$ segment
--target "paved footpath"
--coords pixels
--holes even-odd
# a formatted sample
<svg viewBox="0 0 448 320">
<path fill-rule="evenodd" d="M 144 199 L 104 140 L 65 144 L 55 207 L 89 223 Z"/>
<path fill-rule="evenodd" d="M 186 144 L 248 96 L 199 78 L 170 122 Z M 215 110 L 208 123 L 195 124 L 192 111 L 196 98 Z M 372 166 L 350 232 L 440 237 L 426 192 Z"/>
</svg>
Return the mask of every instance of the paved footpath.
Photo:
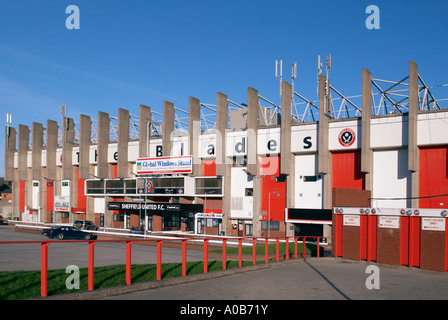
<svg viewBox="0 0 448 320">
<path fill-rule="evenodd" d="M 217 271 L 204 274 L 150 282 L 116 288 L 96 290 L 92 292 L 54 296 L 46 299 L 68 300 L 72 299 L 133 300 L 187 300 L 191 301 L 196 300 L 310 300 L 409 300 L 448 299 L 448 274 L 411 268 L 376 264 L 363 261 L 355 261 L 331 258 L 307 258 L 233 269 L 226 271 Z"/>
</svg>

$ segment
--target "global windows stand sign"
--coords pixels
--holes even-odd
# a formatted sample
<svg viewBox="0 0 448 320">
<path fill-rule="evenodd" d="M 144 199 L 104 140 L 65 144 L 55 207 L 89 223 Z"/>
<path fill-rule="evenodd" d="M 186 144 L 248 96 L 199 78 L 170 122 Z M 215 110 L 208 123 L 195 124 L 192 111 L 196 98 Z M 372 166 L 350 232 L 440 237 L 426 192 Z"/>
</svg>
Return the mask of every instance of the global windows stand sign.
<svg viewBox="0 0 448 320">
<path fill-rule="evenodd" d="M 155 175 L 161 174 L 184 173 L 192 173 L 192 156 L 180 156 L 178 157 L 168 157 L 148 158 L 138 159 L 136 163 L 137 169 L 137 174 L 150 174 Z"/>
</svg>

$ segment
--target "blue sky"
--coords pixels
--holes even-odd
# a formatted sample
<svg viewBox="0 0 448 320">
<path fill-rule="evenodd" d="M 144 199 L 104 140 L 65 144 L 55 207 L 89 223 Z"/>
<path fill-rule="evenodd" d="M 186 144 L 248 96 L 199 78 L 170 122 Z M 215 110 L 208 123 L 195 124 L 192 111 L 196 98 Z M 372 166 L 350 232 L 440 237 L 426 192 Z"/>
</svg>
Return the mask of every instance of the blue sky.
<svg viewBox="0 0 448 320">
<path fill-rule="evenodd" d="M 420 74 L 428 85 L 448 84 L 448 18 L 448 2 L 444 0 L 414 1 L 370 1 L 228 0 L 151 1 L 137 0 L 94 0 L 86 1 L 44 0 L 40 1 L 0 0 L 0 122 L 4 128 L 7 111 L 13 115 L 13 126 L 20 124 L 31 126 L 33 122 L 46 123 L 47 118 L 61 122 L 61 104 L 67 104 L 69 116 L 79 122 L 79 114 L 86 114 L 96 119 L 99 110 L 116 117 L 118 108 L 124 108 L 137 115 L 139 104 L 144 104 L 161 113 L 163 100 L 172 101 L 176 107 L 187 109 L 189 96 L 194 96 L 204 103 L 216 104 L 216 92 L 223 92 L 232 100 L 239 103 L 246 101 L 248 87 L 255 87 L 263 96 L 279 104 L 279 83 L 274 73 L 275 60 L 283 60 L 283 80 L 290 82 L 292 62 L 298 62 L 298 77 L 295 82 L 295 90 L 312 101 L 316 99 L 317 56 L 332 55 L 331 83 L 347 96 L 360 94 L 362 68 L 368 68 L 374 77 L 397 81 L 407 76 L 409 60 L 416 61 Z M 380 8 L 380 30 L 368 30 L 364 23 L 369 15 L 364 12 L 370 4 Z M 80 11 L 80 30 L 68 30 L 65 25 L 67 17 L 66 6 L 77 5 Z M 0 177 L 4 174 L 3 154 L 0 158 Z M 447 90 L 441 92 L 439 98 L 448 98 Z M 3 128 L 0 149 L 4 150 Z"/>
</svg>

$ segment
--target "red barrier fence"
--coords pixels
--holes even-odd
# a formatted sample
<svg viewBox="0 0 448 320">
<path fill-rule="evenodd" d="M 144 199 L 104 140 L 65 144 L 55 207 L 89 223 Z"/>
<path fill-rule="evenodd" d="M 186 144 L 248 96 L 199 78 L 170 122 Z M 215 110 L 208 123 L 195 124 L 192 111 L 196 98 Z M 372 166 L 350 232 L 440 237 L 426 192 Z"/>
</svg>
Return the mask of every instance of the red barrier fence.
<svg viewBox="0 0 448 320">
<path fill-rule="evenodd" d="M 126 243 L 126 285 L 131 285 L 132 281 L 131 259 L 132 255 L 132 244 L 139 242 L 155 242 L 157 255 L 156 270 L 156 280 L 162 280 L 162 246 L 164 242 L 181 242 L 182 254 L 182 277 L 187 275 L 186 263 L 187 258 L 186 254 L 188 242 L 202 242 L 203 248 L 204 273 L 208 273 L 208 248 L 211 238 L 191 239 L 180 238 L 178 239 L 169 239 L 163 238 L 161 239 L 144 239 L 122 240 L 70 240 L 48 241 L 1 241 L 0 244 L 13 244 L 36 243 L 41 244 L 41 296 L 45 298 L 48 294 L 48 248 L 51 243 L 74 242 L 84 242 L 88 243 L 88 290 L 94 290 L 94 268 L 95 244 L 98 242 L 119 242 Z M 264 238 L 265 250 L 265 263 L 269 263 L 268 248 L 269 241 L 275 241 L 276 245 L 276 261 L 280 261 L 280 254 L 279 245 L 280 239 L 284 239 L 286 243 L 285 259 L 289 261 L 289 243 L 290 237 L 282 238 L 278 237 L 274 239 Z M 237 238 L 238 242 L 238 265 L 241 269 L 243 265 L 242 245 L 244 240 L 252 239 L 252 245 L 253 249 L 252 256 L 252 264 L 256 266 L 256 246 L 258 238 Z M 317 239 L 317 256 L 320 257 L 320 240 L 324 238 L 333 238 L 331 237 L 314 237 L 306 236 L 306 237 L 294 237 L 294 258 L 298 259 L 298 240 L 302 238 L 303 246 L 302 253 L 302 257 L 305 257 L 305 251 L 306 247 L 305 242 L 308 239 Z M 227 259 L 227 243 L 230 238 L 222 238 L 222 268 L 226 271 Z"/>
</svg>

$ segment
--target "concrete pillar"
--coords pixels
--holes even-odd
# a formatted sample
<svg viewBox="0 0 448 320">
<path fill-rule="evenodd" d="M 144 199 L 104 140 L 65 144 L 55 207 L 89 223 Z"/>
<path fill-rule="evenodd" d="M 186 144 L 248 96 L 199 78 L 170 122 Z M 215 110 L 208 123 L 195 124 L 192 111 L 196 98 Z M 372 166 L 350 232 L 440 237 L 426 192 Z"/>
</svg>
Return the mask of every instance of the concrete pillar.
<svg viewBox="0 0 448 320">
<path fill-rule="evenodd" d="M 62 179 L 65 180 L 65 179 L 72 180 L 73 176 L 72 166 L 73 166 L 72 158 L 74 142 L 74 123 L 73 119 L 64 117 L 63 120 L 63 124 L 62 137 L 63 141 L 62 152 L 63 157 L 62 158 Z"/>
<path fill-rule="evenodd" d="M 46 217 L 46 193 L 43 192 L 46 190 L 46 180 L 42 177 L 43 173 L 42 162 L 43 136 L 43 125 L 39 123 L 33 122 L 32 125 L 32 144 L 31 157 L 32 155 L 31 164 L 31 174 L 30 181 L 39 180 L 39 198 L 40 218 L 40 222 L 44 222 Z"/>
<path fill-rule="evenodd" d="M 370 123 L 372 112 L 372 89 L 371 74 L 368 69 L 363 68 L 362 73 L 362 109 L 361 132 L 361 170 L 365 175 L 365 190 L 372 190 L 372 167 L 373 161 L 372 159 L 373 155 L 372 151 L 370 147 Z"/>
<path fill-rule="evenodd" d="M 16 129 L 12 127 L 5 127 L 5 168 L 4 166 L 5 172 L 5 180 L 8 181 L 13 181 L 15 180 L 14 171 L 14 155 L 17 150 L 16 149 Z"/>
<path fill-rule="evenodd" d="M 129 167 L 128 155 L 129 133 L 129 119 L 130 121 L 129 111 L 121 108 L 119 108 L 118 113 L 118 138 L 117 149 L 118 153 L 117 166 L 117 176 L 121 178 L 126 178 L 130 176 Z"/>
<path fill-rule="evenodd" d="M 18 133 L 18 181 L 25 181 L 25 206 L 29 207 L 31 203 L 31 173 L 28 167 L 28 163 L 29 141 L 29 127 L 24 125 L 19 124 Z M 20 192 L 24 192 L 21 189 Z M 19 196 L 23 196 L 22 194 Z"/>
<path fill-rule="evenodd" d="M 19 124 L 18 131 L 18 181 L 25 181 L 28 179 L 27 166 L 27 159 L 29 148 L 29 127 L 24 125 Z"/>
<path fill-rule="evenodd" d="M 142 158 L 149 157 L 149 142 L 151 138 L 151 118 L 152 116 L 150 107 L 144 105 L 140 105 L 139 114 L 139 157 Z"/>
<path fill-rule="evenodd" d="M 216 147 L 215 151 L 216 157 L 216 174 L 219 176 L 225 176 L 226 172 L 225 164 L 227 163 L 226 158 L 226 131 L 228 128 L 228 118 L 229 114 L 228 105 L 228 98 L 225 94 L 218 92 L 217 95 L 217 103 L 216 126 Z"/>
<path fill-rule="evenodd" d="M 14 170 L 14 176 L 12 184 L 12 194 L 13 200 L 12 198 L 13 208 L 13 217 L 16 218 L 20 218 L 19 201 L 20 203 L 20 184 L 18 178 L 18 170 Z"/>
<path fill-rule="evenodd" d="M 291 161 L 292 163 L 291 154 L 291 125 L 292 103 L 291 99 L 292 95 L 292 88 L 290 84 L 283 81 L 282 83 L 281 106 L 281 125 L 280 142 L 281 146 L 280 148 L 281 152 L 280 159 L 280 173 L 282 174 L 291 175 Z"/>
<path fill-rule="evenodd" d="M 418 67 L 414 61 L 409 61 L 409 101 L 408 124 L 408 169 L 411 173 L 411 197 L 419 197 L 419 149 L 417 145 L 417 127 L 419 100 L 418 81 Z M 412 199 L 412 207 L 419 207 L 419 199 Z"/>
<path fill-rule="evenodd" d="M 256 237 L 261 235 L 261 219 L 260 215 L 261 203 L 261 179 L 258 178 L 259 174 L 257 147 L 257 137 L 260 111 L 259 104 L 259 98 L 258 91 L 251 87 L 248 88 L 247 105 L 247 170 L 253 177 L 253 195 L 254 193 L 253 202 L 253 231 Z"/>
<path fill-rule="evenodd" d="M 228 128 L 228 118 L 229 114 L 228 103 L 228 96 L 218 91 L 217 96 L 217 104 L 216 127 L 216 146 L 215 150 L 216 158 L 216 175 L 224 177 L 223 195 L 230 195 L 231 181 L 230 177 L 231 171 L 231 164 L 228 164 L 226 153 L 226 132 Z M 226 234 L 230 231 L 229 229 L 230 223 L 227 221 L 230 219 L 231 201 L 231 196 L 224 196 L 222 199 L 222 211 L 223 215 L 222 224 L 222 230 L 224 230 Z"/>
<path fill-rule="evenodd" d="M 91 119 L 89 116 L 81 114 L 80 117 L 80 121 L 79 154 L 79 179 L 90 179 L 89 170 L 89 159 L 91 139 Z"/>
<path fill-rule="evenodd" d="M 259 120 L 258 119 L 260 113 L 259 102 L 259 98 L 258 91 L 255 89 L 250 87 L 248 88 L 247 107 L 247 169 L 253 176 L 258 175 L 258 166 L 257 143 L 257 136 Z"/>
<path fill-rule="evenodd" d="M 171 156 L 172 143 L 171 136 L 174 130 L 174 123 L 175 111 L 173 103 L 167 101 L 163 101 L 163 114 L 162 137 L 162 156 Z"/>
<path fill-rule="evenodd" d="M 332 193 L 331 154 L 328 148 L 329 120 L 329 103 L 330 105 L 329 96 L 326 92 L 326 77 L 322 75 L 319 78 L 319 113 L 318 136 L 318 171 L 324 175 L 323 180 L 323 209 L 332 209 Z"/>
<path fill-rule="evenodd" d="M 43 125 L 39 123 L 33 122 L 32 125 L 32 180 L 40 180 L 42 173 L 42 163 L 41 158 L 42 160 L 43 138 Z"/>
<path fill-rule="evenodd" d="M 97 177 L 104 179 L 109 179 L 108 160 L 108 147 L 110 140 L 109 134 L 110 126 L 110 121 L 109 114 L 100 111 L 98 114 L 98 135 L 97 142 L 98 140 L 97 154 Z"/>
<path fill-rule="evenodd" d="M 58 144 L 58 125 L 56 121 L 51 120 L 47 120 L 46 146 L 46 173 L 45 177 L 53 181 L 57 179 L 56 160 L 56 152 Z"/>
<path fill-rule="evenodd" d="M 280 174 L 287 175 L 286 180 L 287 187 L 286 194 L 286 208 L 294 208 L 295 192 L 295 183 L 294 179 L 295 175 L 295 165 L 294 156 L 291 152 L 291 131 L 292 99 L 292 87 L 289 83 L 282 81 L 281 100 L 281 123 L 280 142 L 281 146 L 280 148 L 281 152 L 280 157 Z M 286 222 L 286 235 L 291 236 L 295 233 L 291 229 L 291 224 Z"/>
<path fill-rule="evenodd" d="M 202 176 L 203 172 L 199 155 L 199 137 L 201 133 L 200 110 L 200 101 L 193 97 L 189 97 L 189 121 L 188 125 L 189 137 L 189 155 L 191 155 L 193 160 L 193 176 Z"/>
<path fill-rule="evenodd" d="M 5 127 L 5 181 L 12 181 L 12 198 L 13 196 L 12 205 L 12 217 L 19 217 L 19 183 L 17 178 L 18 176 L 18 170 L 14 169 L 14 155 L 16 151 L 16 129 L 12 127 Z"/>
</svg>

